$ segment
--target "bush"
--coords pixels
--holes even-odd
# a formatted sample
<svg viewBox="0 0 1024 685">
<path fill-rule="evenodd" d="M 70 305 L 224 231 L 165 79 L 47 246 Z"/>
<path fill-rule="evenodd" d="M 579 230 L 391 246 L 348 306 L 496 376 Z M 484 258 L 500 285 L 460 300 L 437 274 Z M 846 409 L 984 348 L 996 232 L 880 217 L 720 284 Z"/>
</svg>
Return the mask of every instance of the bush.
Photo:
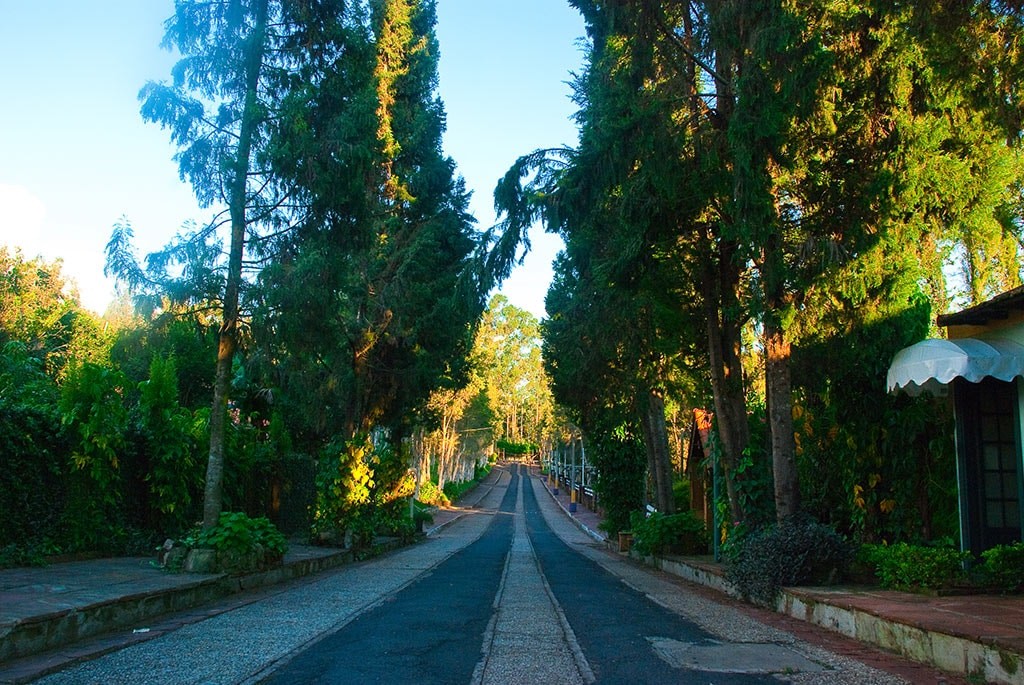
<svg viewBox="0 0 1024 685">
<path fill-rule="evenodd" d="M 962 552 L 948 546 L 935 546 L 913 545 L 906 543 L 898 543 L 893 545 L 864 545 L 861 550 L 861 558 L 874 568 L 876 576 L 884 588 L 902 590 L 931 590 L 949 586 L 965 579 L 964 563 L 970 558 L 969 552 Z"/>
<path fill-rule="evenodd" d="M 418 500 L 428 505 L 435 506 L 447 506 L 451 503 L 443 491 L 432 480 L 426 480 L 420 485 Z"/>
<path fill-rule="evenodd" d="M 47 556 L 59 553 L 61 549 L 48 540 L 42 540 L 23 544 L 13 543 L 0 547 L 0 569 L 5 569 L 19 567 L 42 567 L 47 565 Z"/>
<path fill-rule="evenodd" d="M 0 461 L 4 465 L 0 472 L 0 548 L 12 544 L 23 546 L 29 541 L 56 535 L 61 531 L 59 524 L 67 496 L 64 474 L 67 447 L 62 439 L 59 414 L 51 407 L 20 404 L 0 396 Z"/>
<path fill-rule="evenodd" d="M 446 498 L 451 502 L 455 502 L 465 494 L 476 486 L 478 481 L 474 479 L 472 480 L 455 482 L 451 480 L 445 484 L 443 491 Z"/>
<path fill-rule="evenodd" d="M 1024 589 L 1024 543 L 1016 543 L 1011 545 L 1000 545 L 992 548 L 982 553 L 984 563 L 982 570 L 986 582 L 995 587 L 1012 592 Z"/>
<path fill-rule="evenodd" d="M 507 455 L 516 456 L 534 454 L 539 452 L 539 446 L 533 443 L 523 442 L 516 442 L 503 439 L 499 439 L 496 443 L 496 448 L 502 451 Z"/>
<path fill-rule="evenodd" d="M 668 516 L 657 511 L 646 518 L 639 512 L 634 512 L 631 516 L 631 524 L 634 537 L 633 548 L 643 555 L 671 553 L 688 554 L 703 554 L 707 552 L 709 541 L 708 534 L 704 525 L 692 512 L 688 511 Z"/>
<path fill-rule="evenodd" d="M 850 544 L 833 529 L 810 519 L 798 519 L 753 531 L 733 541 L 728 550 L 731 556 L 727 577 L 744 597 L 763 603 L 773 603 L 781 587 L 835 582 L 847 569 L 853 558 L 853 550 Z"/>
<path fill-rule="evenodd" d="M 280 562 L 287 549 L 287 543 L 284 537 L 266 517 L 252 518 L 241 512 L 221 512 L 218 525 L 207 531 L 203 531 L 187 542 L 190 546 L 213 549 L 217 552 L 217 564 L 222 570 L 230 572 L 248 571 L 266 567 Z"/>
<path fill-rule="evenodd" d="M 316 481 L 316 503 L 314 511 L 313 529 L 314 537 L 332 533 L 341 534 L 348 530 L 350 535 L 372 536 L 373 529 L 372 518 L 363 511 L 371 502 L 374 483 L 374 468 L 378 460 L 373 445 L 368 436 L 358 436 L 349 441 L 333 443 L 323 450 L 320 459 L 320 466 Z"/>
</svg>

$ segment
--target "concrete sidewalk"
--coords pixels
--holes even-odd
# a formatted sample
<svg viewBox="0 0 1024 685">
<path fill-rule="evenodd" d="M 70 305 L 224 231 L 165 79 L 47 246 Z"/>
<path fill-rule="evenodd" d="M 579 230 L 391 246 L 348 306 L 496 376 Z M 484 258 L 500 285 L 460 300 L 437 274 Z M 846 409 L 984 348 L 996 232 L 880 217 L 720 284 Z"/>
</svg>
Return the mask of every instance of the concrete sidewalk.
<svg viewBox="0 0 1024 685">
<path fill-rule="evenodd" d="M 80 660 L 89 659 L 283 591 L 295 580 L 352 561 L 349 551 L 293 545 L 281 569 L 244 576 L 172 574 L 154 567 L 150 558 L 106 559 L 0 571 L 0 683 L 24 683 Z M 784 592 L 776 610 L 959 675 L 981 677 L 987 682 L 1024 683 L 1024 597 L 984 595 L 941 597 L 853 588 L 793 588 Z M 698 558 L 637 559 L 685 579 L 728 592 L 722 566 Z M 472 510 L 495 485 L 495 472 L 454 506 L 436 510 L 427 535 L 435 535 Z M 563 490 L 551 497 L 594 540 L 615 549 L 600 528 L 601 516 L 579 504 L 571 514 L 569 496 Z"/>
<path fill-rule="evenodd" d="M 170 573 L 156 566 L 154 557 L 100 559 L 53 564 L 47 567 L 0 570 L 0 684 L 27 682 L 82 660 L 93 658 L 260 599 L 283 590 L 292 582 L 354 561 L 350 550 L 291 544 L 280 568 L 246 575 Z M 497 476 L 494 472 L 453 506 L 436 509 L 425 534 L 434 535 L 469 512 L 492 490 Z M 385 540 L 378 543 L 374 553 L 383 553 L 400 545 L 399 541 Z"/>
<path fill-rule="evenodd" d="M 789 588 L 783 591 L 774 610 L 957 675 L 983 678 L 984 682 L 1024 684 L 1024 595 L 983 595 L 937 596 L 854 587 L 829 587 L 825 588 Z M 725 577 L 724 565 L 707 560 L 683 557 L 643 558 L 633 553 L 631 558 L 689 581 L 735 596 Z M 556 495 L 549 486 L 548 491 L 562 509 L 595 539 L 604 540 L 610 549 L 617 550 L 617 541 L 611 542 L 600 529 L 601 517 L 580 505 L 570 514 L 570 498 L 562 488 Z"/>
</svg>

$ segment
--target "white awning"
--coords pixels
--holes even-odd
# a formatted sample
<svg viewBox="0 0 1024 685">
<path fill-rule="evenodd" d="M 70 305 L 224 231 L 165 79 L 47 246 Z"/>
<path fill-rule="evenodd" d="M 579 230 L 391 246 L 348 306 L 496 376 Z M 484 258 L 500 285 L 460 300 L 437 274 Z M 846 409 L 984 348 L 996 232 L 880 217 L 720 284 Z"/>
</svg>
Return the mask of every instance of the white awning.
<svg viewBox="0 0 1024 685">
<path fill-rule="evenodd" d="M 903 349 L 895 355 L 887 373 L 887 388 L 889 392 L 903 391 L 912 396 L 927 392 L 941 395 L 954 378 L 960 377 L 970 382 L 980 382 L 985 376 L 1008 382 L 1018 376 L 1024 376 L 1024 345 L 1005 340 L 983 340 L 972 338 L 953 339 L 928 339 Z"/>
</svg>

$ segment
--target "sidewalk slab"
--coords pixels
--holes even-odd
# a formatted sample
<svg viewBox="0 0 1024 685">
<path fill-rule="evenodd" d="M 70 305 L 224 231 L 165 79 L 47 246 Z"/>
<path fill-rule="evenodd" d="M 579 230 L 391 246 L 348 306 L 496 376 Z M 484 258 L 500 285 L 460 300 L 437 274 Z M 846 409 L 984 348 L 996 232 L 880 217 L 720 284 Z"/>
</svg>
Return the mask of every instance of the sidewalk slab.
<svg viewBox="0 0 1024 685">
<path fill-rule="evenodd" d="M 179 624 L 201 619 L 210 605 L 228 597 L 252 594 L 258 590 L 324 571 L 354 561 L 351 550 L 292 544 L 280 567 L 246 575 L 173 573 L 157 567 L 151 557 L 96 559 L 53 564 L 49 566 L 0 570 L 0 684 L 27 682 L 79 660 L 87 659 L 155 636 Z M 426 533 L 431 536 L 472 511 L 491 490 L 501 475 L 492 472 L 480 485 L 466 493 L 457 504 L 434 512 L 434 526 Z M 398 540 L 380 540 L 372 554 L 382 554 L 402 545 Z M 178 612 L 186 612 L 179 621 L 167 617 Z"/>
<path fill-rule="evenodd" d="M 108 631 L 140 625 L 153 617 L 202 605 L 235 593 L 243 592 L 312 574 L 351 561 L 351 552 L 342 550 L 293 545 L 280 567 L 247 575 L 171 573 L 156 567 L 151 558 L 117 558 L 65 563 L 42 568 L 0 570 L 0 664 L 55 648 L 60 648 Z"/>
<path fill-rule="evenodd" d="M 984 682 L 1024 685 L 1024 596 L 976 595 L 938 597 L 865 588 L 786 588 L 781 592 L 775 611 L 954 674 L 969 678 L 983 678 Z M 629 557 L 665 572 L 733 597 L 739 596 L 726 578 L 723 565 L 704 558 L 676 557 L 643 557 L 632 551 Z M 578 525 L 594 537 L 613 547 L 600 529 L 600 516 L 581 507 L 575 512 L 568 511 L 569 496 L 546 487 L 549 494 Z"/>
</svg>

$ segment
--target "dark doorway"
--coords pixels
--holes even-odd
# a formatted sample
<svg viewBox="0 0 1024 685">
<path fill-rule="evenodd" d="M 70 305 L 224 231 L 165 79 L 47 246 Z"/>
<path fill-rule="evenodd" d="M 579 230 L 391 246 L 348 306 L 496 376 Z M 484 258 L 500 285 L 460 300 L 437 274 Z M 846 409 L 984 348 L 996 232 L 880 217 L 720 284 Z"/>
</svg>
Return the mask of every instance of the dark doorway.
<svg viewBox="0 0 1024 685">
<path fill-rule="evenodd" d="M 957 420 L 959 472 L 962 478 L 960 495 L 965 548 L 977 555 L 993 546 L 1021 541 L 1022 535 L 1021 435 L 1016 382 L 1005 382 L 986 377 L 979 383 L 970 383 L 957 378 L 954 388 Z"/>
</svg>

